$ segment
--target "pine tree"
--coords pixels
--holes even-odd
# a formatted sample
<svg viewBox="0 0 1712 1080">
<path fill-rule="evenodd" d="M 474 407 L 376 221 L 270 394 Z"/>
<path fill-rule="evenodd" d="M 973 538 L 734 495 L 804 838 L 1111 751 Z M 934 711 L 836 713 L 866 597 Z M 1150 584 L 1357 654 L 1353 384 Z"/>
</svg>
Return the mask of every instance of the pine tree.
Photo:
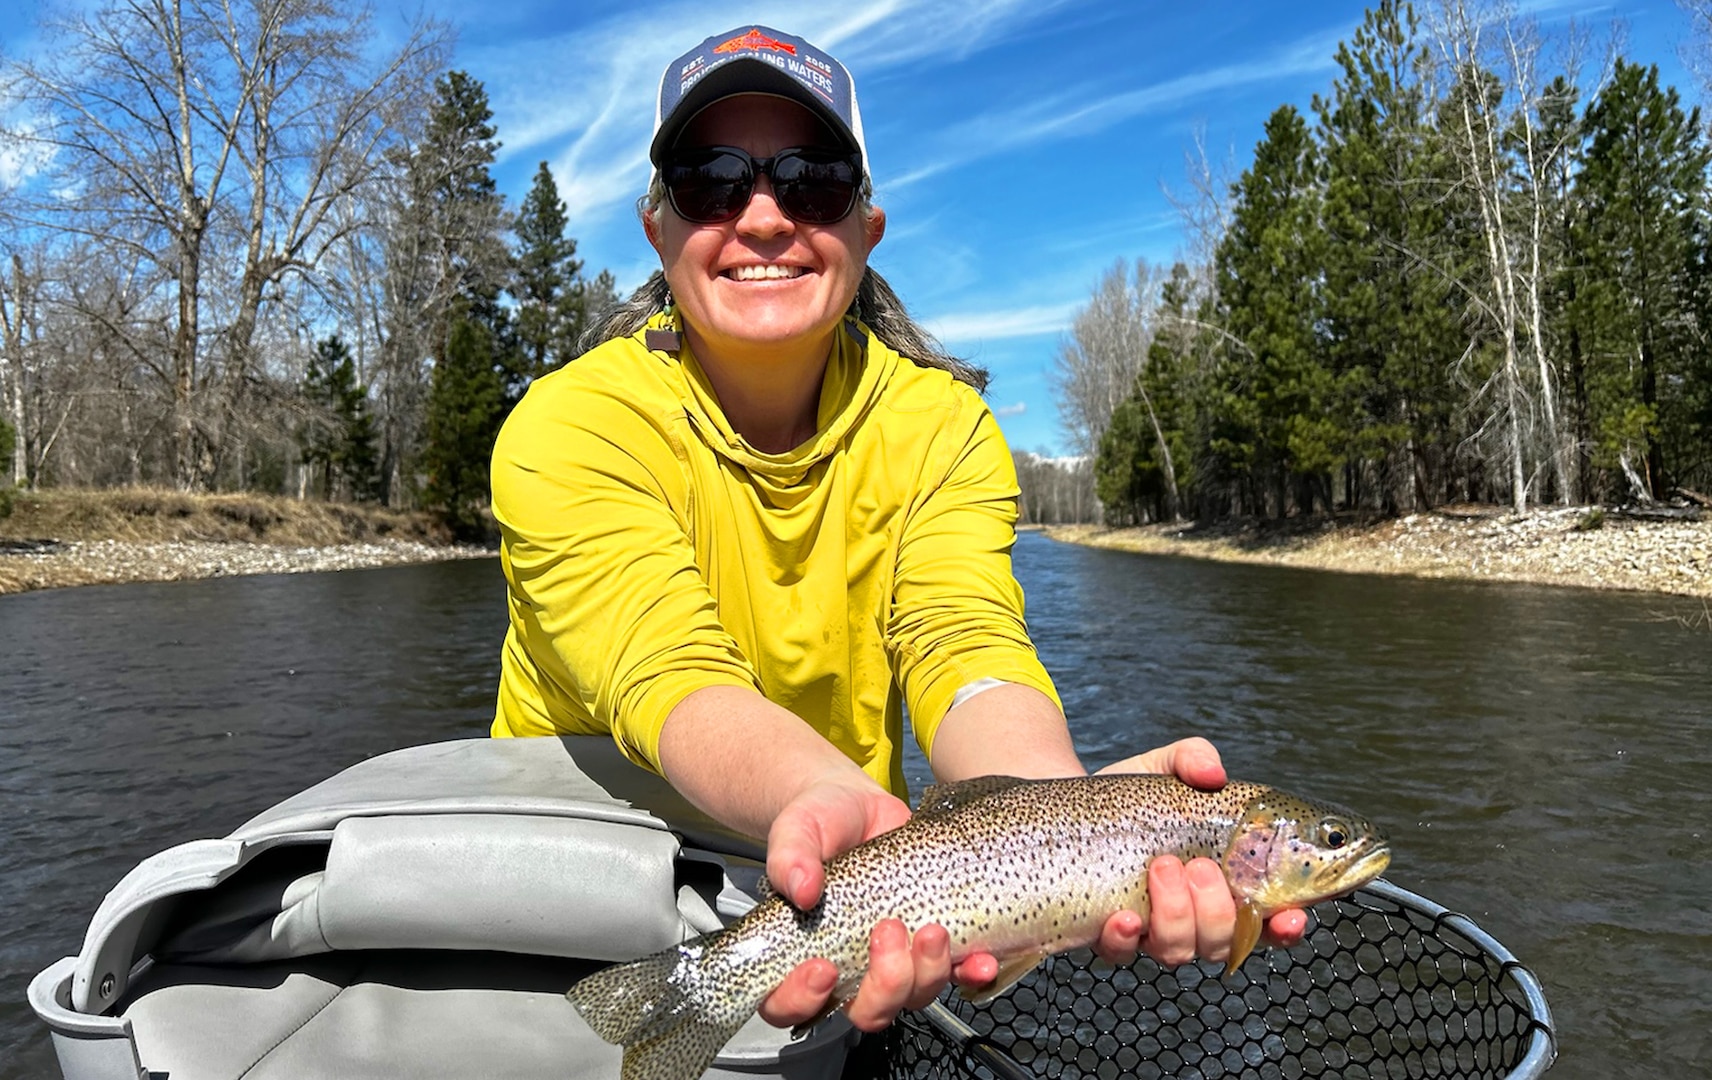
<svg viewBox="0 0 1712 1080">
<path fill-rule="evenodd" d="M 521 204 L 514 228 L 519 242 L 513 291 L 517 304 L 517 334 L 525 365 L 520 385 L 510 388 L 510 396 L 515 401 L 529 381 L 561 365 L 574 355 L 574 348 L 584 320 L 581 261 L 575 258 L 576 241 L 565 235 L 567 221 L 565 209 L 547 162 L 541 161 L 530 190 Z"/>
<path fill-rule="evenodd" d="M 1194 291 L 1190 270 L 1179 261 L 1159 288 L 1158 296 L 1137 296 L 1139 308 L 1149 314 L 1150 336 L 1141 368 L 1135 375 L 1128 395 L 1115 407 L 1099 443 L 1094 463 L 1095 492 L 1113 523 L 1179 520 L 1198 476 L 1194 464 L 1194 375 L 1202 334 L 1189 314 Z"/>
<path fill-rule="evenodd" d="M 436 82 L 439 98 L 424 144 L 412 164 L 415 189 L 436 248 L 439 288 L 446 297 L 433 335 L 433 369 L 424 416 L 422 466 L 427 478 L 422 498 L 461 536 L 479 533 L 480 507 L 488 501 L 487 475 L 492 447 L 503 415 L 506 383 L 517 380 L 522 369 L 515 321 L 500 296 L 510 282 L 512 259 L 503 239 L 510 226 L 490 171 L 499 145 L 483 85 L 463 72 L 454 70 Z"/>
<path fill-rule="evenodd" d="M 1238 346 L 1225 371 L 1227 405 L 1246 398 L 1222 420 L 1231 468 L 1249 471 L 1261 490 L 1272 490 L 1274 512 L 1282 517 L 1291 505 L 1290 482 L 1297 483 L 1296 503 L 1311 511 L 1315 494 L 1329 502 L 1331 471 L 1343 461 L 1352 433 L 1340 428 L 1336 381 L 1323 359 L 1316 331 L 1321 305 L 1315 268 L 1322 264 L 1315 150 L 1305 122 L 1291 105 L 1278 109 L 1268 121 L 1252 167 L 1239 179 L 1230 227 L 1216 254 L 1216 277 L 1225 326 Z"/>
<path fill-rule="evenodd" d="M 1557 368 L 1563 408 L 1563 432 L 1573 455 L 1569 479 L 1572 498 L 1589 498 L 1594 491 L 1589 451 L 1593 445 L 1588 406 L 1584 346 L 1584 317 L 1580 294 L 1585 261 L 1582 252 L 1586 218 L 1574 192 L 1575 178 L 1581 169 L 1583 142 L 1576 87 L 1560 74 L 1543 90 L 1539 107 L 1538 143 L 1546 150 L 1540 186 L 1545 225 L 1542 259 L 1544 271 L 1541 289 L 1542 331 Z"/>
<path fill-rule="evenodd" d="M 1686 463 L 1702 455 L 1705 434 L 1693 374 L 1698 364 L 1693 335 L 1707 169 L 1712 157 L 1701 133 L 1698 108 L 1684 113 L 1675 88 L 1660 88 L 1657 65 L 1642 66 L 1619 60 L 1611 81 L 1590 105 L 1584 121 L 1589 142 L 1576 190 L 1585 212 L 1585 299 L 1588 316 L 1587 395 L 1598 465 L 1620 469 L 1637 495 L 1659 499 L 1669 490 L 1678 461 Z"/>
<path fill-rule="evenodd" d="M 304 465 L 319 474 L 322 497 L 334 499 L 341 489 L 360 502 L 377 497 L 379 484 L 377 436 L 366 388 L 357 383 L 353 359 L 342 339 L 336 333 L 320 342 L 306 368 L 302 392 L 311 415 L 297 432 Z"/>
<path fill-rule="evenodd" d="M 1368 466 L 1348 471 L 1345 485 L 1380 510 L 1432 506 L 1448 486 L 1450 458 L 1455 444 L 1451 421 L 1454 407 L 1447 374 L 1462 352 L 1451 271 L 1440 257 L 1453 222 L 1442 195 L 1451 185 L 1442 146 L 1431 122 L 1433 103 L 1420 73 L 1429 65 L 1410 4 L 1381 0 L 1349 43 L 1340 44 L 1335 58 L 1342 72 L 1328 98 L 1316 98 L 1325 184 L 1322 224 L 1326 234 L 1323 287 L 1327 359 L 1339 386 L 1356 391 L 1354 455 Z"/>
<path fill-rule="evenodd" d="M 489 501 L 488 468 L 494 440 L 504 413 L 504 389 L 496 343 L 490 327 L 481 318 L 457 317 L 452 321 L 447 347 L 434 369 L 425 424 L 426 444 L 423 463 L 428 476 L 423 498 L 462 539 L 479 538 L 483 531 L 479 509 Z"/>
</svg>

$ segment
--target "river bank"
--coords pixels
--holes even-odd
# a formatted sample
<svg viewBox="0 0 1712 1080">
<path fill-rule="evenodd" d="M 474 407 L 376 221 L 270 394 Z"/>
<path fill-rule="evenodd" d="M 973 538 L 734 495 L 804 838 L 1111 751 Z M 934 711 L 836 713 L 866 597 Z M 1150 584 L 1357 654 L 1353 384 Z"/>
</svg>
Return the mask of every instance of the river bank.
<svg viewBox="0 0 1712 1080">
<path fill-rule="evenodd" d="M 427 514 L 374 507 L 245 494 L 196 495 L 145 489 L 113 491 L 53 491 L 18 493 L 0 522 L 0 595 L 56 587 L 129 582 L 185 580 L 238 575 L 316 572 L 492 556 L 491 548 L 457 543 Z"/>
<path fill-rule="evenodd" d="M 1369 523 L 1318 521 L 1260 522 L 1208 525 L 1163 524 L 1119 529 L 1089 525 L 1048 526 L 1042 531 L 1060 541 L 1128 551 L 1346 572 L 1514 582 L 1639 591 L 1712 598 L 1712 515 L 1702 513 L 1699 520 L 1640 519 L 1583 507 L 1546 509 L 1518 517 L 1496 507 L 1461 506 Z"/>
</svg>

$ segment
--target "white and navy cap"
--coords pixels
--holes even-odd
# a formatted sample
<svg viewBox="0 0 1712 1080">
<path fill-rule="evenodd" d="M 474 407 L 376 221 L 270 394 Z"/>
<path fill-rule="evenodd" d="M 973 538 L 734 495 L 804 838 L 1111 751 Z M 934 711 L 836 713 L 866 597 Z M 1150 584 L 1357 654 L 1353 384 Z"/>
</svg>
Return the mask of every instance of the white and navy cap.
<svg viewBox="0 0 1712 1080">
<path fill-rule="evenodd" d="M 753 24 L 711 37 L 669 64 L 662 76 L 650 160 L 656 165 L 694 115 L 723 97 L 745 93 L 775 94 L 801 103 L 826 122 L 839 137 L 861 156 L 860 167 L 868 171 L 862 125 L 852 76 L 840 62 L 799 37 Z"/>
</svg>

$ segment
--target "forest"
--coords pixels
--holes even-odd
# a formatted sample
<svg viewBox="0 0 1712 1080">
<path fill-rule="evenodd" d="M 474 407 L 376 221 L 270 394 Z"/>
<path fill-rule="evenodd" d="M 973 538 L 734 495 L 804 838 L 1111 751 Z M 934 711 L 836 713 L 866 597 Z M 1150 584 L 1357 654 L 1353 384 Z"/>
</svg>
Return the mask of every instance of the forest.
<svg viewBox="0 0 1712 1080">
<path fill-rule="evenodd" d="M 1105 520 L 1115 524 L 1344 512 L 1391 515 L 1469 501 L 1504 505 L 1701 502 L 1712 487 L 1712 240 L 1707 170 L 1712 154 L 1702 116 L 1649 65 L 1570 27 L 1553 39 L 1502 8 L 1444 0 L 1427 10 L 1384 0 L 1336 52 L 1337 79 L 1304 112 L 1284 104 L 1270 116 L 1250 162 L 1233 181 L 1221 179 L 1204 154 L 1192 159 L 1190 193 L 1178 199 L 1192 252 L 1171 266 L 1118 263 L 1100 281 L 1058 351 L 1055 381 L 1061 417 L 1083 464 L 1060 470 L 1066 481 L 1092 482 Z M 1682 5 L 1705 39 L 1706 5 Z"/>
<path fill-rule="evenodd" d="M 432 509 L 460 531 L 476 532 L 487 495 L 486 460 L 501 419 L 534 377 L 570 359 L 583 323 L 614 299 L 611 275 L 584 276 L 555 181 L 544 161 L 519 206 L 510 208 L 489 173 L 500 144 L 483 84 L 448 65 L 452 38 L 446 25 L 421 20 L 402 33 L 380 33 L 362 8 L 319 0 L 259 0 L 225 5 L 133 0 L 69 10 L 42 30 L 50 49 L 0 65 L 0 361 L 0 482 L 9 487 L 160 487 L 189 492 L 251 490 Z"/>
<path fill-rule="evenodd" d="M 1057 348 L 1055 391 L 1074 460 L 1017 456 L 1024 520 L 1133 522 L 1336 513 L 1398 514 L 1469 500 L 1508 505 L 1703 502 L 1712 484 L 1712 147 L 1700 113 L 1650 65 L 1623 56 L 1619 38 L 1560 26 L 1551 36 L 1500 6 L 1438 0 L 1429 8 L 1382 0 L 1335 53 L 1336 78 L 1306 109 L 1279 106 L 1241 172 L 1191 154 L 1183 255 L 1171 265 L 1119 262 L 1100 281 Z M 585 274 L 554 177 L 544 161 L 514 208 L 490 173 L 501 143 L 482 82 L 450 66 L 451 30 L 431 20 L 382 34 L 363 11 L 321 0 L 254 0 L 228 5 L 131 0 L 68 10 L 41 32 L 52 47 L 0 67 L 0 490 L 148 486 L 183 491 L 258 491 L 434 511 L 461 533 L 480 533 L 493 434 L 532 379 L 572 359 L 581 329 L 616 297 L 611 274 Z M 1703 43 L 1712 0 L 1683 0 Z"/>
</svg>

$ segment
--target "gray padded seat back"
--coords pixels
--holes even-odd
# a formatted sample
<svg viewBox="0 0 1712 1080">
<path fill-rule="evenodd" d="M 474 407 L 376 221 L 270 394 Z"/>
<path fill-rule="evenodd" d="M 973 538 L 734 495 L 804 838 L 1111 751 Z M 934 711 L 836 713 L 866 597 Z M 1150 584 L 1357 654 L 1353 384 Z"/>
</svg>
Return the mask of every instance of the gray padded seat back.
<svg viewBox="0 0 1712 1080">
<path fill-rule="evenodd" d="M 470 740 L 413 748 L 364 762 L 272 808 L 222 840 L 192 841 L 147 860 L 117 886 L 98 910 L 81 953 L 43 972 L 31 987 L 32 1003 L 53 1028 L 66 1080 L 135 1080 L 139 1073 L 181 1080 L 264 1080 L 275 1077 L 616 1077 L 619 1052 L 589 1032 L 563 994 L 574 981 L 607 962 L 644 955 L 720 926 L 753 902 L 743 889 L 759 878 L 758 847 L 696 813 L 657 778 L 632 767 L 603 739 Z M 755 1020 L 738 1037 L 715 1068 L 730 1076 L 837 1076 L 848 1039 L 841 1020 L 798 1042 Z"/>
</svg>

